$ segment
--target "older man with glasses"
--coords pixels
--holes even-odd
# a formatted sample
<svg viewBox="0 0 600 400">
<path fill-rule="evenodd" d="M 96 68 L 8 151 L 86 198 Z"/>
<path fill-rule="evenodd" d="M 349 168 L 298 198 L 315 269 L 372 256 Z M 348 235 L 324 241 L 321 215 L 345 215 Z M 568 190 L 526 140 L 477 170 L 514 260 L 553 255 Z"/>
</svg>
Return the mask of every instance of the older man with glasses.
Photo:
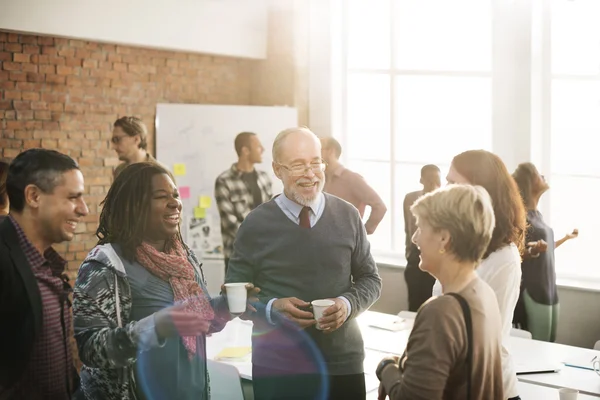
<svg viewBox="0 0 600 400">
<path fill-rule="evenodd" d="M 365 392 L 363 339 L 355 317 L 367 309 L 379 298 L 382 283 L 372 257 L 366 231 L 357 209 L 347 202 L 323 192 L 326 165 L 321 158 L 321 144 L 316 135 L 307 128 L 289 128 L 278 135 L 273 146 L 273 170 L 284 186 L 283 193 L 252 211 L 241 224 L 235 242 L 225 282 L 252 282 L 261 288 L 257 310 L 253 317 L 253 376 L 254 396 L 258 399 L 365 399 Z M 310 303 L 320 299 L 327 304 L 322 317 L 317 321 Z"/>
</svg>

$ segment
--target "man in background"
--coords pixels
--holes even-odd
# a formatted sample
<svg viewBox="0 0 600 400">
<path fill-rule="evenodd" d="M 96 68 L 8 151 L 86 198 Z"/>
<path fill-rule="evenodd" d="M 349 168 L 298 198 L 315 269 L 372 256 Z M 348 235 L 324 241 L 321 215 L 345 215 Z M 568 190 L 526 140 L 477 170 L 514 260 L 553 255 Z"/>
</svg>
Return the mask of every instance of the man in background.
<svg viewBox="0 0 600 400">
<path fill-rule="evenodd" d="M 331 194 L 349 202 L 357 208 L 362 219 L 366 206 L 371 207 L 371 212 L 369 217 L 365 224 L 367 234 L 373 234 L 375 230 L 387 212 L 387 208 L 383 201 L 373 188 L 370 187 L 361 175 L 345 168 L 339 161 L 342 151 L 340 143 L 336 139 L 329 137 L 321 138 L 322 154 L 322 158 L 327 164 L 324 192 Z"/>
<path fill-rule="evenodd" d="M 2 324 L 0 331 L 0 399 L 71 399 L 78 385 L 78 377 L 74 367 L 70 344 L 72 325 L 69 296 L 72 291 L 64 272 L 67 262 L 53 249 L 53 245 L 74 239 L 78 225 L 89 212 L 83 196 L 85 190 L 83 176 L 76 162 L 68 156 L 52 150 L 32 149 L 19 154 L 10 164 L 6 185 L 10 206 L 10 215 L 0 223 L 0 318 Z"/>
<path fill-rule="evenodd" d="M 422 271 L 419 267 L 420 261 L 420 252 L 417 246 L 413 243 L 412 238 L 416 230 L 416 220 L 410 209 L 414 202 L 423 195 L 437 189 L 441 186 L 441 182 L 440 169 L 435 165 L 430 164 L 422 167 L 420 182 L 423 186 L 422 190 L 409 193 L 405 197 L 403 205 L 405 228 L 405 252 L 407 264 L 404 275 L 408 290 L 409 311 L 416 312 L 423 303 L 431 297 L 432 289 L 436 279 L 426 272 Z"/>
<path fill-rule="evenodd" d="M 119 160 L 124 162 L 117 166 L 113 173 L 113 177 L 116 178 L 120 172 L 130 164 L 148 161 L 157 161 L 147 151 L 147 128 L 140 118 L 130 116 L 126 116 L 120 118 L 115 121 L 111 140 L 112 146 L 118 156 Z"/>
<path fill-rule="evenodd" d="M 240 225 L 246 216 L 255 208 L 272 197 L 272 181 L 266 172 L 255 170 L 255 164 L 262 163 L 262 155 L 264 149 L 257 135 L 251 132 L 242 132 L 237 135 L 234 142 L 235 150 L 238 156 L 238 161 L 217 177 L 215 184 L 215 197 L 221 221 L 221 230 L 226 272 L 233 249 L 233 243 Z"/>
</svg>

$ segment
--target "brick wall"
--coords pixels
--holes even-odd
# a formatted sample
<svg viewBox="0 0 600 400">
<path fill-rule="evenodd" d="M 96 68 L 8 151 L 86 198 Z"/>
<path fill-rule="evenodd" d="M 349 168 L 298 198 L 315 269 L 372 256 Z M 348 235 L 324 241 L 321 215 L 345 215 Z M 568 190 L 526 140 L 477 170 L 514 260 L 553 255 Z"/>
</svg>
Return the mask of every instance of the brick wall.
<svg viewBox="0 0 600 400">
<path fill-rule="evenodd" d="M 94 234 L 98 218 L 98 204 L 103 198 L 112 180 L 112 168 L 119 163 L 109 143 L 113 121 L 122 115 L 136 115 L 143 119 L 150 131 L 149 149 L 153 153 L 155 105 L 159 103 L 251 104 L 251 80 L 254 61 L 222 57 L 145 49 L 75 40 L 0 32 L 0 158 L 10 160 L 24 149 L 39 147 L 59 150 L 75 158 L 81 166 L 86 182 L 86 199 L 91 211 L 84 224 L 80 224 L 76 238 L 70 243 L 58 246 L 59 251 L 69 260 L 69 272 L 73 276 L 87 253 L 96 242 Z"/>
</svg>

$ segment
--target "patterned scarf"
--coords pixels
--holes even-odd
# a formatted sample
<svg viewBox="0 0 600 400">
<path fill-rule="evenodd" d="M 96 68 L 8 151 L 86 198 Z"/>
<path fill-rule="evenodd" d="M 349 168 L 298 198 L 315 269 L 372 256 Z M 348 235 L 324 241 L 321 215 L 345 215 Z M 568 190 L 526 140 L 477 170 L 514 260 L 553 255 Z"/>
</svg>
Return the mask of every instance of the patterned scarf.
<svg viewBox="0 0 600 400">
<path fill-rule="evenodd" d="M 168 252 L 160 252 L 150 245 L 144 242 L 136 248 L 136 255 L 137 261 L 153 274 L 162 279 L 170 283 L 173 290 L 175 303 L 186 303 L 185 309 L 189 312 L 196 313 L 204 320 L 213 320 L 215 316 L 214 312 L 201 287 L 196 280 L 195 270 L 188 258 L 187 253 L 184 249 L 180 241 L 174 240 Z M 184 345 L 188 351 L 189 358 L 192 359 L 197 350 L 196 348 L 197 338 L 192 336 L 186 336 L 181 338 Z"/>
</svg>

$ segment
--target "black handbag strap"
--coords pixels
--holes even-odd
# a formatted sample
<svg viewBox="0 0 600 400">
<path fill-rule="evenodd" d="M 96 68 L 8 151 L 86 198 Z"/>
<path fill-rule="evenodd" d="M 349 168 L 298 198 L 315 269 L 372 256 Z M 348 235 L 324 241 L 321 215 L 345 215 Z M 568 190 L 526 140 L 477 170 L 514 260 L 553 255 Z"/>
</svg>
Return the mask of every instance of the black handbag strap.
<svg viewBox="0 0 600 400">
<path fill-rule="evenodd" d="M 472 321 L 470 308 L 467 301 L 460 295 L 456 293 L 446 293 L 455 298 L 459 303 L 461 307 L 465 321 L 467 337 L 467 358 L 466 362 L 467 372 L 467 400 L 471 400 L 471 385 L 472 387 L 471 378 L 472 373 L 473 353 L 473 347 L 472 343 L 473 339 L 472 328 Z"/>
</svg>

